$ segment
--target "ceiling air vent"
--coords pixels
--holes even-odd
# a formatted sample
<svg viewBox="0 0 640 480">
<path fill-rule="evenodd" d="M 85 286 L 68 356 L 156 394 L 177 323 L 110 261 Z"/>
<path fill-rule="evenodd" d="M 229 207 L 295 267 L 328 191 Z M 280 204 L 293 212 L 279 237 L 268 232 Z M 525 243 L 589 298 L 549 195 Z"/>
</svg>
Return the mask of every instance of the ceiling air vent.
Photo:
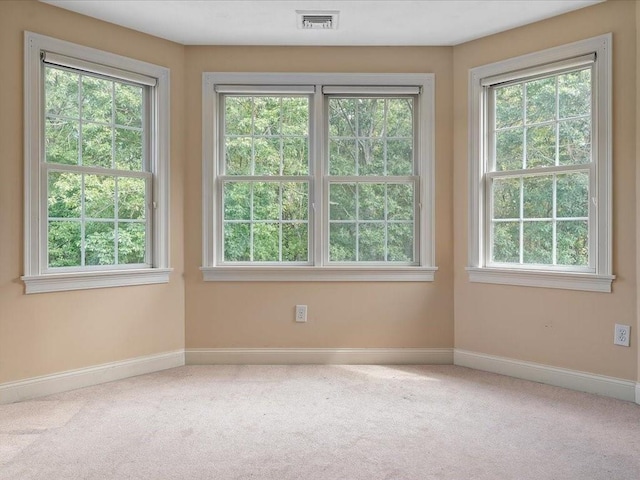
<svg viewBox="0 0 640 480">
<path fill-rule="evenodd" d="M 333 30 L 337 29 L 338 25 L 338 11 L 296 11 L 298 28 L 310 30 L 310 29 Z"/>
</svg>

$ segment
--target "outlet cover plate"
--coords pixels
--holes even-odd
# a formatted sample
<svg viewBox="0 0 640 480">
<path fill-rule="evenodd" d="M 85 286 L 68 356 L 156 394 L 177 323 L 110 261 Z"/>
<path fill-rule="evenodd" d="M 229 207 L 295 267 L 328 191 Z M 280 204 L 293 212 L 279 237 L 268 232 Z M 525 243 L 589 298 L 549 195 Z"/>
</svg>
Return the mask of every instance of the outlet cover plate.
<svg viewBox="0 0 640 480">
<path fill-rule="evenodd" d="M 617 345 L 629 347 L 630 345 L 630 326 L 627 325 L 615 324 L 614 333 L 614 344 Z"/>
</svg>

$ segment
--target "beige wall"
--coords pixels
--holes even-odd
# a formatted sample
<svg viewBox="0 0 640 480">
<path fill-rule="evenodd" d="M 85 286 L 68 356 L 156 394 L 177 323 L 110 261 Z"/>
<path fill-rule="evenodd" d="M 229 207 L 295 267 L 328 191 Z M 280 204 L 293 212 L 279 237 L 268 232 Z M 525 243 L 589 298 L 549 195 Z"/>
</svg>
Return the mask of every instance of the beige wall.
<svg viewBox="0 0 640 480">
<path fill-rule="evenodd" d="M 635 0 L 636 13 L 635 17 L 636 31 L 636 40 L 635 44 L 636 50 L 635 54 L 636 66 L 636 132 L 636 153 L 635 157 L 636 163 L 636 212 L 640 214 L 640 0 Z M 632 333 L 631 338 L 635 338 L 636 345 L 640 345 L 640 283 L 637 282 L 636 294 L 637 296 L 636 322 L 635 337 Z M 640 278 L 640 222 L 636 222 L 636 278 Z M 637 362 L 637 383 L 640 384 L 640 348 L 638 348 Z M 637 394 L 636 402 L 640 404 L 640 398 Z"/>
<path fill-rule="evenodd" d="M 183 193 L 184 121 L 183 93 L 184 47 L 165 41 L 30 0 L 26 1 L 0 1 L 0 109 L 0 162 L 2 166 L 0 177 L 0 383 L 108 362 L 184 348 L 183 226 Z M 28 295 L 24 295 L 24 287 L 19 278 L 23 273 L 23 100 L 23 34 L 26 30 L 113 52 L 168 67 L 172 69 L 171 206 L 171 264 L 174 269 L 170 284 Z"/>
<path fill-rule="evenodd" d="M 451 207 L 452 48 L 443 47 L 391 48 L 244 47 L 188 47 L 186 76 L 188 121 L 187 167 L 185 207 L 186 315 L 186 348 L 235 347 L 453 347 L 453 317 Z M 202 73 L 217 71 L 296 72 L 427 72 L 436 74 L 436 220 L 437 224 L 436 261 L 439 269 L 434 283 L 321 283 L 203 283 L 198 268 L 201 264 L 201 91 Z M 309 323 L 294 324 L 293 313 L 295 304 L 308 304 Z"/>
<path fill-rule="evenodd" d="M 0 177 L 0 383 L 180 348 L 247 347 L 451 347 L 630 379 L 640 378 L 640 362 L 636 341 L 630 349 L 612 346 L 613 323 L 630 324 L 638 334 L 638 301 L 636 245 L 640 244 L 640 225 L 636 225 L 636 212 L 640 210 L 640 172 L 636 172 L 636 150 L 640 152 L 640 81 L 636 86 L 637 38 L 640 16 L 633 1 L 613 1 L 451 48 L 443 47 L 378 48 L 250 47 L 185 47 L 30 0 L 0 3 L 0 106 L 0 158 L 3 168 Z M 439 268 L 434 283 L 204 283 L 198 268 L 201 264 L 201 74 L 207 71 L 427 72 L 436 74 L 436 261 Z M 25 295 L 21 280 L 23 248 L 22 63 L 24 29 L 170 67 L 172 76 L 171 197 L 171 262 L 174 269 L 170 284 L 31 295 Z M 614 270 L 617 277 L 612 294 L 604 294 L 469 283 L 464 269 L 467 259 L 467 77 L 469 68 L 612 31 L 614 35 Z M 309 324 L 293 323 L 293 306 L 300 303 L 309 305 Z"/>
<path fill-rule="evenodd" d="M 612 342 L 615 322 L 636 326 L 636 241 L 635 100 L 635 3 L 628 1 L 610 1 L 558 17 L 458 46 L 454 50 L 454 184 L 455 292 L 455 344 L 456 348 L 635 380 L 637 367 L 637 342 L 629 348 L 614 346 Z M 613 266 L 617 279 L 613 285 L 613 293 L 605 294 L 470 283 L 464 269 L 467 263 L 467 171 L 467 76 L 469 68 L 606 33 L 613 32 Z"/>
</svg>

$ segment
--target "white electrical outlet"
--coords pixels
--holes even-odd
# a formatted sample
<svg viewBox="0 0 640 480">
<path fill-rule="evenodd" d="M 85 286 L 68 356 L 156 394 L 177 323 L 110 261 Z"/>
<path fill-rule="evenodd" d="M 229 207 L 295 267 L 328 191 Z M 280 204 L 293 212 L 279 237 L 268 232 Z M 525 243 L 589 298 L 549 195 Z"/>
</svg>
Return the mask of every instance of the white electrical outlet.
<svg viewBox="0 0 640 480">
<path fill-rule="evenodd" d="M 622 346 L 630 346 L 630 326 L 626 325 L 615 324 L 614 335 L 614 344 Z"/>
<path fill-rule="evenodd" d="M 296 322 L 300 322 L 302 323 L 307 322 L 307 305 L 296 305 L 295 308 L 295 320 Z"/>
</svg>

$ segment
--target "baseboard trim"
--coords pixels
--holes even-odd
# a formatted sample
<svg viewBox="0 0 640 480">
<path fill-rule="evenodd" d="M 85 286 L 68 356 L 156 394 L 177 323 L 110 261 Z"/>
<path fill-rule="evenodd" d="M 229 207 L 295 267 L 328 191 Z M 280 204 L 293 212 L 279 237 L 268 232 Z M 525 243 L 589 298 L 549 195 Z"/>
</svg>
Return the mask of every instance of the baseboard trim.
<svg viewBox="0 0 640 480">
<path fill-rule="evenodd" d="M 11 403 L 99 384 L 185 365 L 184 349 L 175 351 L 145 356 L 78 369 L 11 382 L 0 384 L 0 404 Z"/>
<path fill-rule="evenodd" d="M 635 404 L 636 402 L 639 406 L 640 404 L 640 383 L 636 383 L 635 392 Z"/>
<path fill-rule="evenodd" d="M 640 387 L 634 382 L 614 377 L 600 375 L 524 361 L 473 352 L 459 349 L 454 349 L 454 364 L 475 369 L 556 386 L 579 391 L 597 394 L 627 401 L 640 401 Z"/>
<path fill-rule="evenodd" d="M 448 348 L 211 348 L 207 349 L 185 349 L 186 365 L 241 364 L 387 364 L 453 364 L 453 348 Z"/>
</svg>

